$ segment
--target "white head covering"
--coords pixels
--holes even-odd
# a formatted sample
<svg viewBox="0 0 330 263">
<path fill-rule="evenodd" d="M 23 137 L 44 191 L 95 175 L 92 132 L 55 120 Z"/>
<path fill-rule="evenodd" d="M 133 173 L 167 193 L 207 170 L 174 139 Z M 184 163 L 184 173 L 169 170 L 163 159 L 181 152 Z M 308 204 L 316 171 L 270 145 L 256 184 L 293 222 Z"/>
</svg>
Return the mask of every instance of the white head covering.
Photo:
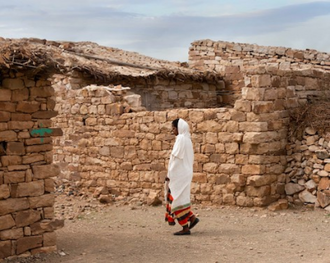
<svg viewBox="0 0 330 263">
<path fill-rule="evenodd" d="M 183 159 L 185 153 L 187 149 L 187 147 L 189 147 L 191 143 L 189 128 L 189 126 L 187 122 L 182 119 L 179 119 L 178 124 L 178 134 L 171 154 L 178 158 Z"/>
</svg>

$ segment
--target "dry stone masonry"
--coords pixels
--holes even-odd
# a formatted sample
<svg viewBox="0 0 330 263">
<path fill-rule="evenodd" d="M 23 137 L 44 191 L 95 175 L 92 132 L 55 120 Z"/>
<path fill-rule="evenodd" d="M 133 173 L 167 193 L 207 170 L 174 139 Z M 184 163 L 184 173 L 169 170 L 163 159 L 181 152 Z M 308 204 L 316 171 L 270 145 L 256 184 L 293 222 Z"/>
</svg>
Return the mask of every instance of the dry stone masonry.
<svg viewBox="0 0 330 263">
<path fill-rule="evenodd" d="M 175 138 L 171 133 L 171 121 L 177 118 L 184 118 L 190 124 L 195 154 L 194 173 L 191 193 L 193 202 L 211 205 L 227 204 L 247 207 L 266 206 L 273 210 L 284 209 L 290 204 L 296 205 L 303 204 L 329 209 L 330 205 L 330 136 L 308 127 L 304 132 L 302 139 L 290 135 L 290 112 L 316 97 L 329 97 L 330 83 L 330 54 L 309 50 L 304 51 L 281 47 L 266 47 L 255 45 L 206 40 L 193 42 L 189 51 L 189 65 L 155 60 L 138 54 L 102 47 L 92 43 L 60 43 L 43 40 L 31 40 L 19 41 L 0 39 L 1 48 L 0 103 L 0 259 L 53 251 L 57 248 L 55 230 L 63 225 L 63 221 L 54 219 L 54 179 L 68 182 L 81 192 L 90 193 L 105 204 L 115 200 L 125 200 L 155 205 L 163 202 L 163 183 L 166 176 L 169 157 Z"/>
<path fill-rule="evenodd" d="M 54 230 L 62 226 L 64 221 L 54 220 L 54 179 L 59 173 L 58 167 L 52 165 L 52 140 L 50 136 L 62 135 L 61 129 L 52 128 L 50 118 L 57 114 L 53 110 L 55 103 L 53 96 L 53 89 L 47 79 L 30 79 L 22 73 L 2 72 L 0 87 L 0 259 L 19 255 L 23 256 L 56 250 L 56 235 Z"/>
</svg>

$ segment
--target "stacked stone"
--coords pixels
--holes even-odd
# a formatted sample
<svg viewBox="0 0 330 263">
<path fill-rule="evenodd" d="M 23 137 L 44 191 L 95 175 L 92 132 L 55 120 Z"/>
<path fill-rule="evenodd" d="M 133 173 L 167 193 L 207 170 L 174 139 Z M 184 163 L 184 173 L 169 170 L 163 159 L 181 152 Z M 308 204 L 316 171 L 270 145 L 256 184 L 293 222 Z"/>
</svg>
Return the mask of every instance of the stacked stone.
<svg viewBox="0 0 330 263">
<path fill-rule="evenodd" d="M 319 135 L 315 129 L 311 128 L 306 128 L 303 135 L 303 139 L 291 138 L 290 144 L 288 146 L 288 166 L 286 170 L 286 182 L 285 189 L 289 202 L 296 205 L 308 204 L 312 206 L 324 208 L 330 211 L 330 146 L 329 133 L 323 136 Z"/>
<path fill-rule="evenodd" d="M 189 52 L 189 62 L 192 67 L 203 69 L 205 67 L 213 69 L 218 72 L 222 72 L 225 70 L 225 66 L 239 66 L 242 72 L 246 67 L 265 65 L 268 71 L 274 68 L 284 70 L 292 70 L 312 68 L 318 68 L 326 70 L 330 70 L 330 54 L 309 49 L 305 50 L 298 50 L 284 47 L 260 46 L 255 44 L 237 43 L 221 41 L 201 40 L 192 43 Z"/>
<path fill-rule="evenodd" d="M 2 81 L 0 87 L 0 259 L 20 255 L 29 255 L 44 252 L 54 251 L 56 247 L 56 236 L 54 230 L 64 222 L 54 220 L 54 181 L 53 177 L 57 175 L 59 171 L 52 163 L 52 140 L 50 136 L 62 134 L 60 130 L 52 129 L 50 118 L 56 115 L 53 109 L 55 105 L 53 98 L 53 90 L 49 81 L 41 79 L 36 81 L 28 78 L 22 73 L 2 72 Z"/>
<path fill-rule="evenodd" d="M 261 73 L 268 72 L 273 75 L 283 76 L 288 72 L 296 72 L 295 75 L 300 75 L 304 78 L 307 75 L 313 75 L 310 79 L 310 86 L 323 86 L 315 82 L 321 78 L 323 73 L 314 73 L 313 70 L 316 69 L 330 71 L 330 54 L 313 50 L 298 50 L 282 47 L 275 47 L 261 46 L 250 44 L 235 43 L 218 41 L 203 40 L 194 42 L 191 45 L 189 53 L 189 65 L 194 68 L 201 70 L 213 70 L 220 73 L 224 78 L 227 87 L 218 94 L 222 97 L 223 105 L 234 105 L 235 101 L 240 98 L 241 90 L 245 85 L 244 77 L 251 71 L 257 70 Z"/>
<path fill-rule="evenodd" d="M 113 95 L 105 92 L 84 90 L 76 91 L 70 90 L 63 92 L 59 89 L 57 100 L 58 117 L 54 120 L 64 131 L 64 137 L 56 139 L 54 160 L 62 167 L 62 176 L 93 192 L 105 186 L 110 194 L 122 198 L 127 197 L 145 201 L 151 196 L 161 197 L 168 159 L 175 138 L 171 133 L 171 121 L 177 118 L 187 119 L 191 126 L 195 153 L 194 176 L 192 188 L 193 200 L 205 204 L 227 204 L 245 206 L 264 206 L 280 198 L 284 191 L 283 172 L 287 161 L 283 153 L 286 143 L 286 134 L 285 125 L 288 121 L 284 111 L 284 103 L 292 104 L 293 91 L 282 87 L 276 89 L 276 78 L 269 75 L 254 75 L 246 78 L 246 84 L 242 99 L 237 101 L 234 108 L 202 109 L 175 109 L 166 111 L 127 113 L 110 109 L 124 108 L 120 101 L 113 98 Z"/>
</svg>

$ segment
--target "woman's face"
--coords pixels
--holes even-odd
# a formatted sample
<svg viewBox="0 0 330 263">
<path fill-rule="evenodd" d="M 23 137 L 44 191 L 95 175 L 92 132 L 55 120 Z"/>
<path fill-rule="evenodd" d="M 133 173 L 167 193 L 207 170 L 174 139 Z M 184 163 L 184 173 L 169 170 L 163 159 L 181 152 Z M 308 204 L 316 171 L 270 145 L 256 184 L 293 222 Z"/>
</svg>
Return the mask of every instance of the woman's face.
<svg viewBox="0 0 330 263">
<path fill-rule="evenodd" d="M 172 132 L 176 137 L 178 134 L 178 129 L 174 126 L 172 124 Z"/>
</svg>

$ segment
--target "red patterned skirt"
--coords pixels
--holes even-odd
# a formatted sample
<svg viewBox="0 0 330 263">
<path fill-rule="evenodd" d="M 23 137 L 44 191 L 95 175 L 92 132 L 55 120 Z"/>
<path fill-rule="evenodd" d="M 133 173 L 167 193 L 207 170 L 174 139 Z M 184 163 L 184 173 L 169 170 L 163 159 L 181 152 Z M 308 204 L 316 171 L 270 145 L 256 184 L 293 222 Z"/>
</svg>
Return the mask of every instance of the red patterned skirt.
<svg viewBox="0 0 330 263">
<path fill-rule="evenodd" d="M 165 221 L 168 222 L 169 225 L 175 225 L 175 219 L 177 220 L 179 224 L 183 227 L 188 225 L 188 222 L 190 218 L 194 215 L 192 211 L 190 206 L 184 208 L 173 212 L 171 210 L 171 206 L 173 199 L 170 190 L 168 190 L 166 206 Z"/>
</svg>

